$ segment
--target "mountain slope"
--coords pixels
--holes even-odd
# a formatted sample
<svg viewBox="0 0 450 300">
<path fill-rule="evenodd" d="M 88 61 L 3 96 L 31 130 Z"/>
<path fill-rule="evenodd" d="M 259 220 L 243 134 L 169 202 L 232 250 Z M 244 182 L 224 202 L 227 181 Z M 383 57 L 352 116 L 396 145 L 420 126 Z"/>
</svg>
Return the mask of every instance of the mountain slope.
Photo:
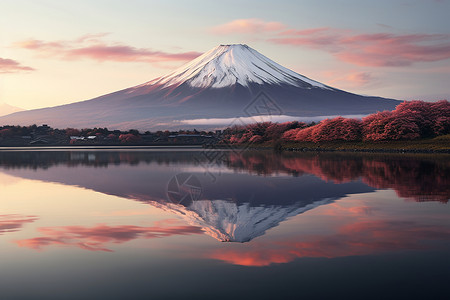
<svg viewBox="0 0 450 300">
<path fill-rule="evenodd" d="M 5 103 L 0 103 L 0 116 L 4 116 L 9 114 L 21 111 L 25 110 L 24 109 L 17 107 L 12 106 Z"/>
<path fill-rule="evenodd" d="M 276 114 L 299 117 L 332 115 L 369 114 L 380 110 L 393 109 L 400 101 L 375 97 L 366 97 L 350 93 L 327 86 L 296 73 L 278 64 L 246 45 L 220 45 L 164 77 L 158 78 L 140 85 L 86 101 L 60 106 L 17 113 L 4 117 L 0 117 L 0 124 L 25 125 L 45 123 L 57 128 L 74 127 L 108 127 L 112 129 L 127 129 L 134 128 L 147 130 L 193 128 L 203 127 L 194 122 L 187 125 L 184 120 L 219 118 L 232 118 L 249 116 L 247 109 L 253 102 L 256 96 L 262 93 L 278 108 Z M 210 124 L 204 126 L 215 127 Z"/>
</svg>

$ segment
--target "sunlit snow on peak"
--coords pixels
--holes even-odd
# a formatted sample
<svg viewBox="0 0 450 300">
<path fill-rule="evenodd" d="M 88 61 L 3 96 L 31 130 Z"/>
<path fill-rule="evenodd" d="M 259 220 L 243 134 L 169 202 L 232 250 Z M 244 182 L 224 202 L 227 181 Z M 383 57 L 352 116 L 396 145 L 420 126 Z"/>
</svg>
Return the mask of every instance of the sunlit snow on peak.
<svg viewBox="0 0 450 300">
<path fill-rule="evenodd" d="M 303 86 L 306 84 L 312 87 L 316 87 L 328 89 L 329 87 L 294 72 L 278 64 L 246 45 L 242 44 L 234 44 L 230 45 L 220 45 L 207 52 L 185 65 L 179 68 L 167 76 L 161 78 L 158 83 L 166 86 L 177 85 L 186 83 L 193 87 L 204 88 L 208 87 L 217 88 L 225 87 L 239 84 L 246 87 L 251 83 L 261 84 L 265 83 L 272 84 L 285 84 L 297 86 Z"/>
</svg>

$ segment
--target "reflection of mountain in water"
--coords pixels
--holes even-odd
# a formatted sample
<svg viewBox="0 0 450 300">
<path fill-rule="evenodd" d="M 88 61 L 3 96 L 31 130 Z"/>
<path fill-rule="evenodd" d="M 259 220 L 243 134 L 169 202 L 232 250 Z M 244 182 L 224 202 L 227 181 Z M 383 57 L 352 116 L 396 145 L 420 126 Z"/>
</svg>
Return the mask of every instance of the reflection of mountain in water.
<svg viewBox="0 0 450 300">
<path fill-rule="evenodd" d="M 267 230 L 277 226 L 288 218 L 297 215 L 321 205 L 331 203 L 333 199 L 323 199 L 303 206 L 302 202 L 288 206 L 273 205 L 269 206 L 252 206 L 252 203 L 238 204 L 234 202 L 222 200 L 201 200 L 192 202 L 189 206 L 177 205 L 170 203 L 155 203 L 154 205 L 161 208 L 175 213 L 185 219 L 189 224 L 200 227 L 209 235 L 220 241 L 227 242 L 247 242 L 259 236 L 264 235 Z"/>
<path fill-rule="evenodd" d="M 448 201 L 450 184 L 448 177 L 449 165 L 447 157 L 382 155 L 309 154 L 287 153 L 279 155 L 269 152 L 247 152 L 242 155 L 227 152 L 218 160 L 211 162 L 199 151 L 104 152 L 86 151 L 62 151 L 58 152 L 0 152 L 0 167 L 4 173 L 20 177 L 79 186 L 103 193 L 144 202 L 179 215 L 193 225 L 202 227 L 206 233 L 221 241 L 245 242 L 263 234 L 288 218 L 336 200 L 350 194 L 372 192 L 375 188 L 394 188 L 399 195 L 420 201 L 429 200 Z M 198 177 L 202 192 L 200 198 L 191 198 L 198 201 L 174 203 L 168 200 L 166 187 L 174 176 L 183 171 Z M 212 173 L 217 180 L 211 180 L 207 173 Z M 205 164 L 214 166 L 207 171 Z"/>
</svg>

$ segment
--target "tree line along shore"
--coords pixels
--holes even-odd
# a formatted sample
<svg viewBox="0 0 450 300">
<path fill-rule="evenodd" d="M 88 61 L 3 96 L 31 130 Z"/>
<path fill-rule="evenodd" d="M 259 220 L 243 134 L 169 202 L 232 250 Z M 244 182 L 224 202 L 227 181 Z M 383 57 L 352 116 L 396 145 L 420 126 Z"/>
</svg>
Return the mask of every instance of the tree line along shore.
<svg viewBox="0 0 450 300">
<path fill-rule="evenodd" d="M 450 150 L 450 103 L 445 100 L 435 102 L 413 101 L 400 103 L 394 111 L 384 111 L 371 114 L 361 119 L 355 119 L 340 117 L 322 120 L 318 123 L 289 122 L 281 123 L 272 123 L 268 122 L 251 124 L 243 126 L 237 126 L 226 129 L 220 142 L 222 144 L 237 145 L 249 147 L 254 147 L 266 145 L 282 149 L 295 150 L 323 150 L 388 151 L 412 151 L 416 150 L 445 151 Z"/>
<path fill-rule="evenodd" d="M 395 110 L 379 112 L 367 116 L 361 119 L 354 119 L 341 117 L 308 123 L 296 121 L 280 123 L 265 122 L 229 127 L 223 130 L 207 131 L 188 130 L 147 132 L 142 133 L 133 129 L 127 131 L 111 130 L 104 128 L 80 129 L 71 128 L 61 129 L 53 129 L 47 125 L 17 126 L 0 126 L 0 146 L 99 146 L 118 145 L 122 146 L 181 145 L 205 145 L 210 147 L 227 148 L 275 148 L 279 150 L 297 150 L 330 151 L 334 150 L 349 151 L 417 151 L 446 152 L 450 151 L 450 104 L 446 99 L 437 102 L 409 101 L 398 105 Z"/>
</svg>

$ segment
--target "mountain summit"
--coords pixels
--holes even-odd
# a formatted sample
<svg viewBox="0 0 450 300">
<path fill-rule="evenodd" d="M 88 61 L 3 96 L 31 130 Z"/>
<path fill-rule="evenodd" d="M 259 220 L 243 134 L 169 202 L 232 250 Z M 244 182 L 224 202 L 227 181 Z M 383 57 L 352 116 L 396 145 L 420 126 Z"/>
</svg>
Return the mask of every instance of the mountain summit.
<svg viewBox="0 0 450 300">
<path fill-rule="evenodd" d="M 368 114 L 382 110 L 391 110 L 400 102 L 396 100 L 358 95 L 340 90 L 310 79 L 280 65 L 246 45 L 235 44 L 231 45 L 219 45 L 169 74 L 140 85 L 85 101 L 54 107 L 14 113 L 0 118 L 0 125 L 19 125 L 48 124 L 53 127 L 60 128 L 73 127 L 77 128 L 100 127 L 107 127 L 111 129 L 120 129 L 161 130 L 165 129 L 218 128 L 220 123 L 214 121 L 249 116 L 248 107 L 255 103 L 256 97 L 262 94 L 277 107 L 277 114 L 293 119 L 318 116 Z"/>
<path fill-rule="evenodd" d="M 240 44 L 235 44 L 231 45 L 221 45 L 214 48 L 168 75 L 161 78 L 155 83 L 167 86 L 180 85 L 187 82 L 191 87 L 204 88 L 220 88 L 232 86 L 237 84 L 246 87 L 251 83 L 260 84 L 286 84 L 301 87 L 314 87 L 327 88 L 325 85 L 298 74 L 278 64 L 246 45 Z"/>
</svg>

